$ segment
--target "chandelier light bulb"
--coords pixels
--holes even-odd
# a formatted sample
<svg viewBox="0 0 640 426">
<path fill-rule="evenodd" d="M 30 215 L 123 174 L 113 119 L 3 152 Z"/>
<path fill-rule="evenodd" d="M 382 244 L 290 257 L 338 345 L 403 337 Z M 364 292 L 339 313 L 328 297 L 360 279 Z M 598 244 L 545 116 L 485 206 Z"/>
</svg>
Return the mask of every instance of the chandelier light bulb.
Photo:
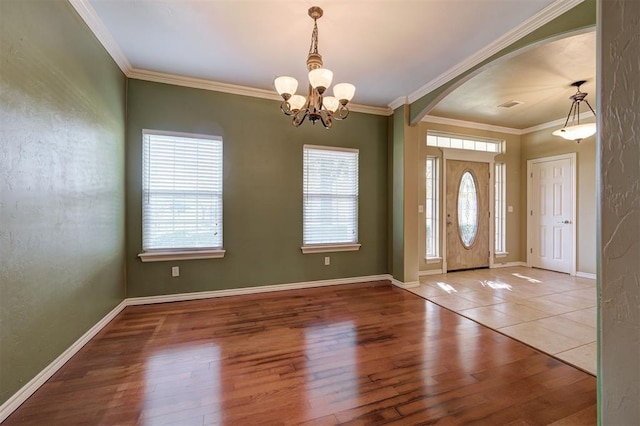
<svg viewBox="0 0 640 426">
<path fill-rule="evenodd" d="M 323 98 L 323 107 L 327 109 L 328 111 L 335 112 L 338 108 L 340 103 L 336 97 L 328 96 L 324 97 Z"/>
<path fill-rule="evenodd" d="M 317 68 L 309 71 L 309 81 L 312 87 L 318 90 L 321 94 L 330 86 L 332 81 L 333 75 L 332 71 L 325 68 Z"/>
<path fill-rule="evenodd" d="M 306 101 L 306 98 L 300 95 L 294 95 L 288 100 L 291 110 L 296 111 L 302 109 Z"/>
<path fill-rule="evenodd" d="M 298 84 L 297 80 L 295 78 L 287 76 L 280 76 L 282 77 L 277 77 L 274 81 L 275 88 L 279 95 L 283 96 L 287 95 L 291 96 L 296 92 Z"/>
<path fill-rule="evenodd" d="M 347 102 L 351 100 L 355 93 L 355 86 L 351 84 L 347 83 L 339 83 L 334 86 L 333 91 L 334 95 L 338 100 L 342 101 L 346 100 Z"/>
</svg>

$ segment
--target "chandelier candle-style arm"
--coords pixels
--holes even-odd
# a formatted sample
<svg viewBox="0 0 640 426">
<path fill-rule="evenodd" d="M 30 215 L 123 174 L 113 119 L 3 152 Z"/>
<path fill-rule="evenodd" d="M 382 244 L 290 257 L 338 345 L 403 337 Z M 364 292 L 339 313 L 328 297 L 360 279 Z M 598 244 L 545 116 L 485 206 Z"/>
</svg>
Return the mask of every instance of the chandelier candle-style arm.
<svg viewBox="0 0 640 426">
<path fill-rule="evenodd" d="M 318 52 L 318 35 L 317 20 L 324 14 L 321 8 L 315 6 L 308 9 L 308 14 L 314 21 L 310 47 L 307 59 L 307 65 L 309 82 L 307 98 L 295 94 L 298 84 L 297 80 L 291 77 L 284 76 L 278 77 L 274 80 L 275 89 L 283 99 L 281 109 L 284 114 L 292 117 L 292 124 L 298 128 L 307 118 L 314 124 L 318 121 L 326 128 L 331 128 L 333 119 L 342 120 L 347 118 L 349 112 L 347 105 L 355 95 L 355 86 L 348 83 L 336 84 L 333 89 L 334 96 L 323 96 L 333 81 L 333 72 L 323 67 L 322 57 Z"/>
</svg>

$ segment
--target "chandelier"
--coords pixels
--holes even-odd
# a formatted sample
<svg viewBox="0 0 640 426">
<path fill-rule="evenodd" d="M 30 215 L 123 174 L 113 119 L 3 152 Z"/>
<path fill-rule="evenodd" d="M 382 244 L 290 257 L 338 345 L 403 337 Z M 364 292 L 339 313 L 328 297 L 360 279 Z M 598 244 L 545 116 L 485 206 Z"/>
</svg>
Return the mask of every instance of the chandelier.
<svg viewBox="0 0 640 426">
<path fill-rule="evenodd" d="M 569 98 L 572 102 L 567 118 L 563 127 L 551 133 L 556 136 L 560 136 L 568 140 L 573 140 L 578 143 L 583 139 L 596 133 L 596 124 L 594 123 L 580 124 L 580 104 L 584 101 L 595 117 L 595 112 L 587 100 L 585 99 L 588 93 L 582 92 L 580 90 L 580 86 L 586 82 L 585 80 L 573 82 L 570 86 L 577 87 L 577 92 Z M 570 117 L 571 119 L 571 125 L 567 127 Z"/>
<path fill-rule="evenodd" d="M 319 120 L 326 129 L 332 127 L 332 119 L 342 120 L 348 117 L 349 111 L 347 107 L 348 102 L 353 98 L 355 91 L 355 86 L 348 83 L 336 84 L 333 89 L 334 96 L 324 96 L 325 92 L 332 82 L 333 74 L 330 70 L 323 68 L 322 56 L 318 53 L 318 34 L 317 21 L 323 14 L 323 10 L 315 5 L 308 10 L 308 14 L 314 21 L 311 43 L 307 59 L 309 86 L 307 97 L 294 94 L 299 84 L 295 78 L 286 76 L 277 77 L 274 81 L 275 89 L 283 99 L 281 109 L 284 114 L 292 117 L 292 124 L 298 128 L 307 118 L 314 124 Z"/>
</svg>

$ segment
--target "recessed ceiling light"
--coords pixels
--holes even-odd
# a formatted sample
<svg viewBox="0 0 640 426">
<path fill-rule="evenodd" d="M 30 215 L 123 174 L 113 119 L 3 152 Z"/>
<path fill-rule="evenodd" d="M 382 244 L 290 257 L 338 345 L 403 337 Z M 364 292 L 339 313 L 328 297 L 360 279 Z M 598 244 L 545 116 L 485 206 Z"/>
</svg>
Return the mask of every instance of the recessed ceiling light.
<svg viewBox="0 0 640 426">
<path fill-rule="evenodd" d="M 513 100 L 511 100 L 499 105 L 498 104 L 498 108 L 511 108 L 522 104 L 525 102 Z"/>
</svg>

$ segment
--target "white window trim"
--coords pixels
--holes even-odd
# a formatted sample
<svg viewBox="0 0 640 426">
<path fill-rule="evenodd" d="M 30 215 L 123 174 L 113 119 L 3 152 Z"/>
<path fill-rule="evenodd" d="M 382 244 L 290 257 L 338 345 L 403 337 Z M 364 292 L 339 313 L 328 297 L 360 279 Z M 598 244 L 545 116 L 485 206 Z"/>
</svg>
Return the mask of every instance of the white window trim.
<svg viewBox="0 0 640 426">
<path fill-rule="evenodd" d="M 138 254 L 138 256 L 142 262 L 159 262 L 163 261 L 186 260 L 209 259 L 218 258 L 222 258 L 226 255 L 226 250 L 218 249 L 212 250 L 195 250 L 173 251 L 149 251 Z"/>
<path fill-rule="evenodd" d="M 168 261 L 183 260 L 213 259 L 224 258 L 226 250 L 221 247 L 220 248 L 202 249 L 204 248 L 179 250 L 171 249 L 153 249 L 141 252 L 137 255 L 143 263 Z M 224 141 L 221 136 L 192 133 L 178 132 L 154 130 L 150 129 L 142 129 L 143 139 L 146 134 L 165 136 L 185 137 L 206 139 Z"/>
<path fill-rule="evenodd" d="M 434 216 L 432 219 L 434 223 L 433 232 L 435 233 L 434 237 L 435 241 L 434 246 L 435 251 L 434 256 L 429 256 L 428 252 L 426 255 L 427 264 L 440 262 L 442 259 L 440 251 L 440 206 L 440 173 L 441 161 L 438 157 L 427 155 L 425 160 L 432 159 L 434 163 L 433 180 L 434 185 L 433 192 Z M 425 251 L 427 251 L 426 232 L 426 217 L 428 213 L 427 209 L 425 209 Z M 425 205 L 427 200 L 425 192 Z M 426 166 L 426 161 L 425 162 L 425 168 Z"/>
<path fill-rule="evenodd" d="M 429 130 L 427 133 L 426 145 L 442 149 L 452 149 L 480 153 L 489 153 L 495 155 L 506 153 L 506 141 L 503 139 L 497 139 L 482 137 L 438 131 Z M 428 143 L 428 136 L 452 139 L 459 139 L 474 142 L 481 142 L 493 145 L 498 148 L 498 152 L 472 149 L 468 148 L 456 148 L 437 145 L 432 145 Z"/>
<path fill-rule="evenodd" d="M 501 251 L 495 251 L 495 257 L 505 257 L 508 253 L 506 250 L 507 241 L 506 228 L 507 223 L 506 188 L 507 183 L 506 174 L 506 162 L 494 162 L 494 187 L 497 183 L 498 172 L 497 170 L 499 165 L 501 169 L 501 188 L 494 188 L 494 204 L 500 198 L 501 202 L 500 211 L 498 211 L 497 206 L 494 206 L 494 221 L 497 222 L 500 218 L 500 224 L 494 222 L 494 233 L 499 230 L 501 230 Z M 498 241 L 494 234 L 494 251 L 496 248 Z"/>
<path fill-rule="evenodd" d="M 361 244 L 357 243 L 350 243 L 348 244 L 332 244 L 312 245 L 302 246 L 301 250 L 303 254 L 323 253 L 334 252 L 359 251 Z"/>
<path fill-rule="evenodd" d="M 303 254 L 324 253 L 336 252 L 359 251 L 361 245 L 358 241 L 354 243 L 338 243 L 314 244 L 302 245 L 301 250 Z M 336 151 L 354 153 L 359 156 L 359 149 L 355 148 L 350 148 L 305 144 L 303 147 L 303 157 L 304 155 L 304 149 L 311 149 L 331 151 Z M 359 216 L 356 219 L 359 228 Z M 358 174 L 357 179 L 359 179 L 359 167 L 358 170 Z"/>
</svg>

